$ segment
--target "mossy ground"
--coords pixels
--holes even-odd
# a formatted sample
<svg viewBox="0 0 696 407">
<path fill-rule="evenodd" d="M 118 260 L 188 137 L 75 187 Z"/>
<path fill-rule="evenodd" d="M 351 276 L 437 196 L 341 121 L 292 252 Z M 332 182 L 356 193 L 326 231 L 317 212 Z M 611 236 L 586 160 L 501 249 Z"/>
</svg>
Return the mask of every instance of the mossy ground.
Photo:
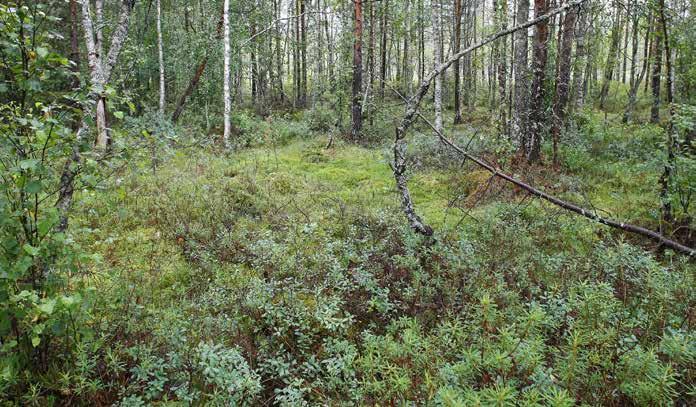
<svg viewBox="0 0 696 407">
<path fill-rule="evenodd" d="M 282 143 L 242 149 L 225 154 L 213 148 L 176 150 L 154 170 L 146 166 L 121 173 L 106 190 L 82 195 L 72 231 L 95 257 L 84 262 L 92 271 L 85 280 L 101 294 L 94 302 L 105 342 L 118 338 L 116 352 L 133 372 L 149 371 L 147 380 L 127 380 L 125 393 L 152 401 L 175 396 L 172 388 L 184 383 L 204 390 L 199 400 L 216 400 L 201 375 L 194 381 L 179 374 L 184 368 L 196 370 L 200 343 L 214 343 L 241 353 L 261 379 L 253 400 L 355 404 L 407 402 L 453 404 L 492 403 L 501 397 L 523 404 L 543 399 L 542 405 L 598 404 L 672 400 L 685 391 L 673 378 L 693 379 L 693 369 L 681 359 L 691 357 L 688 350 L 660 350 L 660 360 L 649 349 L 692 341 L 691 319 L 685 311 L 693 301 L 693 267 L 682 261 L 664 262 L 624 242 L 653 249 L 652 243 L 625 235 L 527 196 L 470 164 L 436 165 L 424 158 L 410 174 L 409 186 L 418 212 L 437 230 L 435 240 L 418 236 L 406 227 L 389 163 L 389 145 L 365 147 L 338 141 L 326 149 L 326 135 L 319 134 Z M 566 140 L 561 171 L 545 166 L 530 167 L 523 179 L 549 192 L 611 216 L 651 227 L 656 224 L 658 164 L 648 155 L 661 136 L 657 128 L 627 128 L 589 116 L 578 138 Z M 666 378 L 663 383 L 630 366 L 631 358 L 616 354 L 634 354 Z M 416 138 L 410 154 L 440 154 Z M 156 387 L 161 374 L 172 387 Z M 153 365 L 149 355 L 158 355 L 161 365 Z M 653 388 L 647 394 L 629 386 Z M 513 173 L 522 172 L 501 161 Z"/>
</svg>

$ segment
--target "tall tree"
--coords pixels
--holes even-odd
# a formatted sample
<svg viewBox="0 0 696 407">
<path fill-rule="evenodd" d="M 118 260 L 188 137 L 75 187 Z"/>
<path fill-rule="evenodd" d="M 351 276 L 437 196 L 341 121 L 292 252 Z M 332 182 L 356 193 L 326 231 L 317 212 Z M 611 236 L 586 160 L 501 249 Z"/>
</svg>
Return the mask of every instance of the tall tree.
<svg viewBox="0 0 696 407">
<path fill-rule="evenodd" d="M 197 66 L 186 88 L 179 98 L 172 114 L 171 121 L 175 124 L 182 113 L 188 99 L 191 96 L 198 85 L 208 64 L 209 58 L 208 50 L 206 49 L 203 57 Z M 223 7 L 220 14 L 216 28 L 216 33 L 215 37 L 217 40 L 221 39 L 223 34 L 224 12 L 224 7 Z"/>
<path fill-rule="evenodd" d="M 529 113 L 529 119 L 528 136 L 526 137 L 525 150 L 527 160 L 530 164 L 536 162 L 540 159 L 540 149 L 542 136 L 546 128 L 545 99 L 545 77 L 548 52 L 547 46 L 548 36 L 548 19 L 536 24 L 533 42 L 533 50 L 532 71 L 533 77 L 531 93 L 531 101 Z M 548 11 L 548 4 L 547 0 L 534 0 L 535 19 L 543 15 Z"/>
<path fill-rule="evenodd" d="M 636 77 L 637 55 L 639 39 L 639 16 L 635 6 L 632 11 L 632 40 L 630 69 L 628 102 L 622 119 L 623 123 L 628 123 L 632 121 L 633 115 L 637 101 L 637 95 L 639 87 L 645 76 L 647 69 L 647 64 L 645 60 L 647 57 L 647 52 L 649 33 L 646 31 L 645 37 L 643 63 L 640 73 Z"/>
<path fill-rule="evenodd" d="M 71 206 L 74 192 L 74 180 L 79 170 L 79 166 L 82 162 L 81 145 L 89 126 L 87 118 L 93 114 L 103 97 L 104 88 L 109 84 L 112 71 L 116 64 L 128 34 L 131 13 L 134 6 L 135 0 L 122 0 L 117 24 L 112 34 L 111 42 L 108 53 L 105 58 L 97 51 L 94 26 L 88 0 L 81 0 L 82 25 L 87 53 L 91 89 L 87 100 L 83 105 L 83 115 L 80 126 L 76 135 L 76 140 L 72 147 L 72 154 L 65 164 L 61 175 L 58 192 L 58 198 L 55 205 L 60 215 L 60 220 L 57 227 L 57 231 L 65 231 L 68 225 L 68 212 Z M 99 147 L 105 147 L 108 142 L 108 135 L 101 134 L 107 140 L 99 139 L 101 129 L 97 127 L 98 133 L 97 138 Z"/>
<path fill-rule="evenodd" d="M 161 12 L 161 0 L 156 0 L 157 14 L 157 20 L 156 24 L 157 30 L 158 57 L 159 67 L 159 111 L 162 116 L 164 115 L 165 105 L 165 74 L 164 61 L 163 40 L 162 35 Z"/>
<path fill-rule="evenodd" d="M 461 106 L 461 72 L 460 61 L 458 58 L 454 63 L 453 67 L 454 73 L 454 107 L 455 113 L 454 120 L 454 124 L 458 124 L 462 123 Z M 461 45 L 461 33 L 462 29 L 461 25 L 462 15 L 462 0 L 454 0 L 454 22 L 453 26 L 454 42 L 453 52 L 455 53 L 459 52 Z"/>
<path fill-rule="evenodd" d="M 659 112 L 661 101 L 660 97 L 661 85 L 663 47 L 663 23 L 658 10 L 658 14 L 654 20 L 654 29 L 652 32 L 653 39 L 652 43 L 653 47 L 652 56 L 653 54 L 652 69 L 651 87 L 652 91 L 652 102 L 650 120 L 653 123 L 658 123 L 660 119 L 660 114 Z"/>
<path fill-rule="evenodd" d="M 223 119 L 224 123 L 223 138 L 223 143 L 225 147 L 228 147 L 231 134 L 231 111 L 232 105 L 230 81 L 231 61 L 230 25 L 230 19 L 229 0 L 224 0 L 223 11 L 223 26 L 224 32 L 223 39 L 224 45 L 223 54 L 223 94 L 224 114 Z"/>
<path fill-rule="evenodd" d="M 553 145 L 553 165 L 557 168 L 559 164 L 558 147 L 561 131 L 565 123 L 566 109 L 569 94 L 571 66 L 571 57 L 577 12 L 577 8 L 572 8 L 567 11 L 563 20 L 562 35 L 562 39 L 558 56 L 558 70 L 556 84 L 556 91 L 554 100 L 553 111 L 552 135 Z"/>
<path fill-rule="evenodd" d="M 514 35 L 515 49 L 514 80 L 514 107 L 511 130 L 511 136 L 523 146 L 525 143 L 524 137 L 527 120 L 529 91 L 528 80 L 528 33 L 526 29 L 517 31 Z M 528 19 L 529 13 L 529 0 L 517 0 L 516 25 L 524 24 Z"/>
<path fill-rule="evenodd" d="M 351 137 L 357 141 L 361 134 L 362 124 L 362 108 L 361 104 L 362 88 L 362 33 L 363 27 L 362 0 L 352 0 L 354 7 L 354 27 L 353 50 L 353 65 L 352 88 L 352 116 Z"/>
<path fill-rule="evenodd" d="M 604 78 L 600 92 L 599 100 L 599 105 L 600 109 L 604 109 L 609 91 L 610 85 L 614 77 L 614 72 L 616 69 L 616 62 L 618 54 L 622 31 L 622 19 L 621 8 L 616 2 L 614 5 L 615 12 L 614 13 L 613 25 L 611 33 L 610 46 L 607 56 L 604 72 Z"/>
<path fill-rule="evenodd" d="M 508 134 L 507 113 L 507 87 L 506 83 L 507 77 L 507 58 L 506 54 L 507 48 L 507 37 L 503 37 L 496 43 L 495 54 L 495 68 L 497 73 L 498 93 L 498 130 L 499 134 Z M 494 18 L 496 31 L 502 31 L 507 29 L 507 0 L 494 0 Z"/>
<path fill-rule="evenodd" d="M 440 20 L 441 16 L 441 7 L 440 0 L 432 0 L 432 15 L 433 45 L 434 52 L 433 61 L 433 71 L 437 71 L 442 61 L 442 55 L 441 24 Z M 442 107 L 442 72 L 434 77 L 434 98 L 435 120 L 435 131 L 441 134 L 443 130 Z"/>
</svg>

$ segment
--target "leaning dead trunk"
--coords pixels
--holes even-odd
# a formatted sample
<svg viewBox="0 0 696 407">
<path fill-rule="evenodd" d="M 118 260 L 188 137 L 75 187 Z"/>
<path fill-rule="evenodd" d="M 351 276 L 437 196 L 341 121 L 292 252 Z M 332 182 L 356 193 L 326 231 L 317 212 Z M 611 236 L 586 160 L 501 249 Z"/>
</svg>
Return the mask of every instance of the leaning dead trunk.
<svg viewBox="0 0 696 407">
<path fill-rule="evenodd" d="M 405 139 L 407 131 L 419 115 L 419 107 L 429 88 L 432 81 L 456 61 L 469 54 L 475 50 L 493 42 L 502 37 L 546 21 L 551 17 L 573 6 L 577 6 L 587 0 L 575 0 L 544 15 L 538 15 L 533 19 L 525 23 L 497 33 L 486 38 L 453 55 L 426 76 L 417 90 L 407 101 L 405 113 L 395 131 L 395 138 L 393 148 L 394 159 L 391 164 L 399 194 L 401 198 L 402 208 L 411 227 L 418 232 L 425 235 L 432 235 L 433 231 L 431 227 L 426 224 L 415 211 L 407 184 L 406 167 L 406 156 L 407 144 Z"/>
</svg>

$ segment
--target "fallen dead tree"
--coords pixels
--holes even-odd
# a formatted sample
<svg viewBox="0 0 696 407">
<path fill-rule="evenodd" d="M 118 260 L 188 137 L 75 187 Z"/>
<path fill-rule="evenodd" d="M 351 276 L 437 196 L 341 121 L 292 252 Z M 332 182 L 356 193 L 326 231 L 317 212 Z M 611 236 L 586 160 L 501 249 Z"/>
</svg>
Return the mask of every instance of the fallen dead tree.
<svg viewBox="0 0 696 407">
<path fill-rule="evenodd" d="M 408 189 L 406 173 L 406 133 L 417 117 L 423 119 L 433 130 L 441 142 L 489 172 L 494 176 L 500 178 L 517 186 L 535 196 L 562 208 L 575 213 L 602 224 L 631 233 L 646 237 L 678 252 L 691 256 L 696 256 L 696 250 L 672 240 L 654 231 L 638 226 L 599 216 L 594 212 L 553 196 L 507 174 L 470 153 L 450 140 L 433 126 L 419 111 L 420 104 L 427 93 L 432 80 L 443 72 L 452 64 L 467 54 L 502 37 L 537 24 L 572 7 L 577 7 L 587 0 L 576 0 L 529 21 L 506 30 L 501 31 L 455 54 L 425 77 L 418 90 L 411 98 L 406 100 L 406 112 L 396 130 L 394 145 L 393 149 L 394 159 L 391 165 L 399 192 L 401 196 L 402 209 L 411 227 L 419 233 L 429 236 L 433 234 L 433 230 L 429 225 L 425 224 L 416 212 Z"/>
</svg>

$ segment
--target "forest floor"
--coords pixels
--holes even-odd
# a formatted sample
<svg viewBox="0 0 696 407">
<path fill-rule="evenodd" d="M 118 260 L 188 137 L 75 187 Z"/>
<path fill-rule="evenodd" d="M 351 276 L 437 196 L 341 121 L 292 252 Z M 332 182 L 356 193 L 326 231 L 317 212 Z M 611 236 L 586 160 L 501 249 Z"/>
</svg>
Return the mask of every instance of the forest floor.
<svg viewBox="0 0 696 407">
<path fill-rule="evenodd" d="M 625 400 L 654 401 L 648 394 L 614 393 L 627 368 L 615 350 L 638 340 L 647 350 L 682 334 L 694 338 L 686 310 L 694 299 L 692 265 L 676 261 L 669 266 L 625 242 L 652 249 L 652 243 L 620 234 L 537 201 L 489 177 L 488 173 L 443 153 L 437 143 L 421 135 L 414 142 L 410 187 L 417 210 L 438 231 L 435 243 L 412 234 L 404 224 L 389 163 L 389 144 L 364 147 L 337 141 L 328 149 L 325 133 L 223 154 L 207 149 L 179 149 L 156 168 L 121 173 L 107 190 L 81 197 L 74 228 L 94 257 L 86 261 L 93 270 L 86 284 L 99 287 L 95 307 L 114 314 L 104 336 L 126 343 L 127 365 L 164 372 L 169 387 L 182 380 L 176 373 L 201 343 L 213 342 L 239 350 L 250 364 L 248 396 L 292 402 L 303 398 L 326 403 L 330 400 L 464 400 L 471 396 L 495 399 L 505 389 L 525 400 L 548 397 L 604 404 Z M 583 136 L 568 140 L 562 171 L 532 168 L 526 181 L 606 215 L 654 228 L 657 220 L 659 162 L 648 155 L 660 138 L 652 127 L 625 128 L 592 116 L 582 126 Z M 647 358 L 656 370 L 670 368 L 686 378 L 694 374 L 688 363 Z M 455 386 L 444 368 L 464 361 L 475 364 Z M 154 379 L 131 380 L 125 394 L 146 394 Z M 471 145 L 485 155 L 492 148 L 482 137 Z M 548 396 L 549 381 L 561 383 L 562 393 Z M 662 283 L 663 267 L 670 267 L 672 281 Z M 445 337 L 455 341 L 464 353 L 453 352 Z M 466 140 L 472 132 L 460 129 L 453 137 Z M 578 310 L 601 308 L 601 312 L 577 316 Z M 666 390 L 684 392 L 680 384 L 669 382 Z M 527 319 L 539 308 L 541 325 Z M 467 330 L 442 333 L 460 322 Z M 630 370 L 631 380 L 652 380 Z M 570 361 L 572 345 L 583 359 Z M 495 303 L 491 316 L 485 310 L 490 299 Z M 582 343 L 571 344 L 575 335 L 585 335 Z M 151 367 L 153 351 L 162 366 Z M 493 360 L 484 360 L 483 351 L 496 355 Z M 645 312 L 661 315 L 644 320 Z M 401 337 L 412 329 L 416 338 Z M 602 374 L 585 376 L 592 368 Z M 482 347 L 478 356 L 466 355 Z M 508 161 L 501 164 L 516 172 Z M 635 352 L 631 345 L 621 352 Z"/>
</svg>

